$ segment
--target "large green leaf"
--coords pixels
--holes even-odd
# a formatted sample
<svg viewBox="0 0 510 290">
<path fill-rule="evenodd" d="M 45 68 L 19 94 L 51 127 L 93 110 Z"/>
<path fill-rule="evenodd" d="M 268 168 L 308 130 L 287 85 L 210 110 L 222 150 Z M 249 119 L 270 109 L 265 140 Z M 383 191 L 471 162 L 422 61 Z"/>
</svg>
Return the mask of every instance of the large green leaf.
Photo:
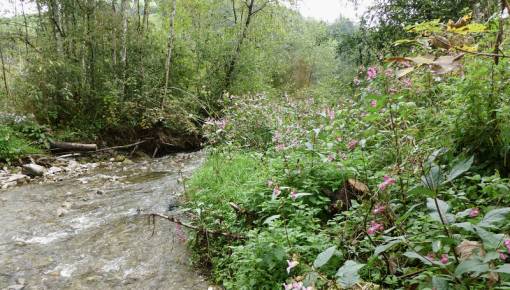
<svg viewBox="0 0 510 290">
<path fill-rule="evenodd" d="M 337 279 L 337 283 L 343 288 L 349 288 L 353 286 L 360 281 L 359 270 L 365 266 L 365 264 L 361 264 L 357 262 L 352 260 L 349 260 L 345 262 L 345 264 L 340 268 L 339 268 L 336 274 Z"/>
<path fill-rule="evenodd" d="M 425 257 L 415 252 L 409 251 L 407 252 L 405 252 L 404 255 L 405 256 L 409 258 L 419 259 L 421 261 L 425 264 L 430 266 L 431 265 L 433 264 L 432 261 L 431 261 Z"/>
<path fill-rule="evenodd" d="M 441 217 L 442 216 L 445 223 L 450 224 L 456 221 L 455 215 L 448 213 L 449 209 L 450 211 L 450 206 L 444 201 L 436 198 L 437 202 L 437 207 L 436 204 L 435 199 L 432 198 L 427 198 L 427 207 L 430 211 L 430 216 L 435 220 L 439 222 L 442 222 Z M 439 214 L 440 212 L 441 216 Z M 438 210 L 439 207 L 439 212 Z"/>
<path fill-rule="evenodd" d="M 510 213 L 510 207 L 505 207 L 507 208 L 500 208 L 492 210 L 486 214 L 482 220 L 478 225 L 478 226 L 488 228 L 492 228 L 496 227 L 497 224 L 505 220 Z"/>
<path fill-rule="evenodd" d="M 421 178 L 424 186 L 435 192 L 436 191 L 438 190 L 439 186 L 443 181 L 443 177 L 441 174 L 441 170 L 439 166 L 435 164 L 432 164 L 429 171 Z"/>
<path fill-rule="evenodd" d="M 449 173 L 445 182 L 449 182 L 453 180 L 470 169 L 472 165 L 474 160 L 474 156 L 471 156 L 470 158 L 462 160 L 455 164 L 454 166 Z"/>
<path fill-rule="evenodd" d="M 432 285 L 433 289 L 440 290 L 446 290 L 450 289 L 449 286 L 448 281 L 447 279 L 442 277 L 434 276 L 432 279 Z"/>
<path fill-rule="evenodd" d="M 484 245 L 484 248 L 488 250 L 491 249 L 496 249 L 500 246 L 506 236 L 503 234 L 496 234 L 488 231 L 483 228 L 478 226 L 474 226 L 475 231 L 482 240 Z"/>
<path fill-rule="evenodd" d="M 399 238 L 396 238 L 389 241 L 376 247 L 374 252 L 374 256 L 377 256 L 386 251 L 395 245 L 399 244 L 403 242 L 403 240 L 400 236 Z"/>
<path fill-rule="evenodd" d="M 490 270 L 488 264 L 483 262 L 483 260 L 479 257 L 475 257 L 468 260 L 462 261 L 457 267 L 454 274 L 457 277 L 461 277 L 463 274 L 468 273 L 473 273 L 480 274 L 488 272 Z"/>
<path fill-rule="evenodd" d="M 504 264 L 500 266 L 494 270 L 494 272 L 510 274 L 510 264 Z"/>
<path fill-rule="evenodd" d="M 334 246 L 327 248 L 327 249 L 319 254 L 315 260 L 313 264 L 313 265 L 315 268 L 319 268 L 329 262 L 329 261 L 335 253 L 336 251 L 336 246 Z"/>
</svg>

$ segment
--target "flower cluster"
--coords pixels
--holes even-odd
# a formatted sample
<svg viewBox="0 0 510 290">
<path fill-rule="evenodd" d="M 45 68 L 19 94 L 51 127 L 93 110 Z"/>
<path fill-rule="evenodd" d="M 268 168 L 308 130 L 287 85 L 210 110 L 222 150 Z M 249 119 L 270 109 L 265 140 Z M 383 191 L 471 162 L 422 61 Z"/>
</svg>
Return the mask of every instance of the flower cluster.
<svg viewBox="0 0 510 290">
<path fill-rule="evenodd" d="M 373 235 L 376 234 L 376 233 L 384 230 L 384 226 L 381 224 L 375 221 L 371 221 L 371 223 L 369 229 L 368 228 L 367 232 L 369 235 Z"/>
<path fill-rule="evenodd" d="M 356 140 L 351 140 L 348 144 L 348 146 L 347 144 L 349 150 L 354 150 L 358 144 L 358 141 Z"/>
<path fill-rule="evenodd" d="M 377 204 L 379 205 L 376 205 L 372 211 L 373 214 L 376 215 L 380 214 L 384 212 L 386 208 L 386 206 L 381 204 Z"/>
<path fill-rule="evenodd" d="M 469 217 L 473 218 L 478 216 L 480 213 L 480 212 L 479 208 L 475 208 L 471 209 L 468 215 L 469 215 Z"/>
<path fill-rule="evenodd" d="M 396 181 L 395 179 L 388 176 L 384 176 L 384 180 L 383 182 L 379 184 L 378 188 L 382 191 L 386 190 L 387 187 L 396 183 Z"/>
<path fill-rule="evenodd" d="M 310 287 L 305 287 L 303 284 L 303 282 L 294 282 L 287 284 L 283 284 L 285 290 L 313 290 L 313 287 L 309 286 Z"/>
<path fill-rule="evenodd" d="M 378 72 L 376 67 L 369 67 L 367 71 L 367 78 L 368 80 L 372 80 L 376 78 Z"/>
<path fill-rule="evenodd" d="M 448 254 L 444 253 L 446 254 L 442 254 L 440 259 L 439 260 L 440 263 L 445 265 L 446 264 L 449 262 L 449 258 Z M 426 257 L 431 261 L 435 261 L 436 259 L 435 253 L 429 253 Z"/>
</svg>

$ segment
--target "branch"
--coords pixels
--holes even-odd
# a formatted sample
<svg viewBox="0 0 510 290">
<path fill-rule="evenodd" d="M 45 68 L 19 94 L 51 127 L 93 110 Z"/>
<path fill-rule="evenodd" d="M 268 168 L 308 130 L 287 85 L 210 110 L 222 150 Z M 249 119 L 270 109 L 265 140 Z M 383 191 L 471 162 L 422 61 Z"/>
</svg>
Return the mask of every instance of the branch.
<svg viewBox="0 0 510 290">
<path fill-rule="evenodd" d="M 264 9 L 264 8 L 272 1 L 268 0 L 257 9 L 256 9 L 253 11 L 252 11 L 251 15 L 254 15 Z"/>
<path fill-rule="evenodd" d="M 455 49 L 462 52 L 475 55 L 490 57 L 494 57 L 509 58 L 510 56 L 505 55 L 501 54 L 490 53 L 480 52 L 475 52 L 463 49 L 458 47 L 454 47 L 454 49 Z"/>
<path fill-rule="evenodd" d="M 246 237 L 238 234 L 226 232 L 208 230 L 184 223 L 178 219 L 174 217 L 168 216 L 162 214 L 156 213 L 152 213 L 148 215 L 148 217 L 153 219 L 154 221 L 156 217 L 158 217 L 167 220 L 171 222 L 182 226 L 200 233 L 215 236 L 222 236 L 233 239 L 238 240 L 242 240 L 246 239 Z"/>
</svg>

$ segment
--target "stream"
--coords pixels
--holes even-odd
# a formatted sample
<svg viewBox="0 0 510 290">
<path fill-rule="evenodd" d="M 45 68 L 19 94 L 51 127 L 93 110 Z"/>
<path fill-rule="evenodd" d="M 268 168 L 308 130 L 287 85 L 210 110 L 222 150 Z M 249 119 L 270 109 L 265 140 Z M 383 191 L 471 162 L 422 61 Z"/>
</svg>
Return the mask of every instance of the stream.
<svg viewBox="0 0 510 290">
<path fill-rule="evenodd" d="M 207 282 L 190 266 L 188 253 L 173 224 L 163 220 L 158 221 L 153 230 L 144 214 L 155 212 L 167 214 L 177 214 L 175 207 L 183 190 L 182 177 L 188 177 L 203 161 L 203 152 L 178 154 L 158 159 L 99 166 L 77 177 L 69 177 L 53 183 L 29 184 L 0 191 L 0 289 L 207 289 Z"/>
</svg>

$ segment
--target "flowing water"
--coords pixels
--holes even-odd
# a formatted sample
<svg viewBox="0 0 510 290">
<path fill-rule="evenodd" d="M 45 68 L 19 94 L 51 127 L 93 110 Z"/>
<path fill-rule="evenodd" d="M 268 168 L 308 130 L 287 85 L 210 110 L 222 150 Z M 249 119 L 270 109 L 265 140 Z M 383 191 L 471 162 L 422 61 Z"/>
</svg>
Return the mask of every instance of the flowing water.
<svg viewBox="0 0 510 290">
<path fill-rule="evenodd" d="M 0 289 L 207 289 L 207 283 L 190 265 L 185 245 L 178 241 L 174 225 L 162 220 L 156 223 L 154 236 L 145 213 L 156 212 L 170 214 L 182 192 L 183 184 L 179 181 L 199 166 L 202 160 L 202 152 L 171 156 L 155 160 L 98 167 L 77 178 L 69 178 L 52 184 L 32 184 L 0 191 Z"/>
</svg>

